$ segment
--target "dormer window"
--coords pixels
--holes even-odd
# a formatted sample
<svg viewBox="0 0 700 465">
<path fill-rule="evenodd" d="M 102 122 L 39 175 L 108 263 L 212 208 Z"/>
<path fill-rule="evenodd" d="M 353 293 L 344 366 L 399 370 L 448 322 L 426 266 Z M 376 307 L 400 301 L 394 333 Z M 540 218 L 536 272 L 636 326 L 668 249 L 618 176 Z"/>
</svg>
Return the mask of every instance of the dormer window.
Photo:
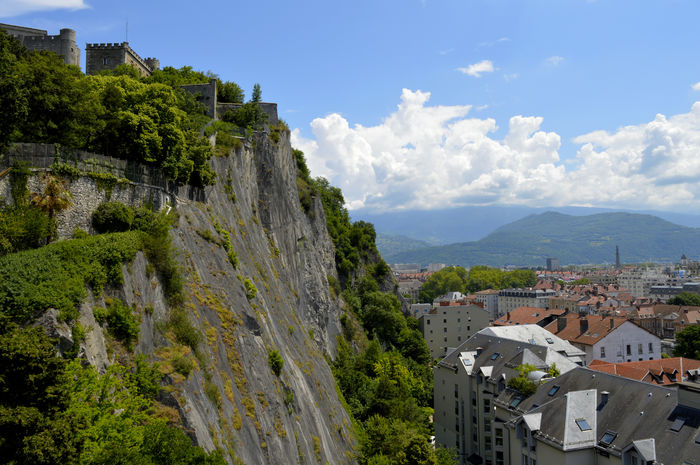
<svg viewBox="0 0 700 465">
<path fill-rule="evenodd" d="M 588 431 L 592 429 L 586 420 L 582 418 L 581 418 L 574 420 L 581 431 Z"/>
</svg>

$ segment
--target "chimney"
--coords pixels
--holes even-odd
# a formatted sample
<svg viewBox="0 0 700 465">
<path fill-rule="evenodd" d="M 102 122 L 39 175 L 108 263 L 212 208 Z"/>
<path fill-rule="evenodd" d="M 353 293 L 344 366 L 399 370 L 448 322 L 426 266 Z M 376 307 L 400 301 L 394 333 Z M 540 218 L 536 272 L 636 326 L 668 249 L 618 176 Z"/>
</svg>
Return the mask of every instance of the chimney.
<svg viewBox="0 0 700 465">
<path fill-rule="evenodd" d="M 588 329 L 588 322 L 587 318 L 581 318 L 580 320 L 579 318 L 580 326 L 580 334 L 581 334 L 585 333 Z"/>
<path fill-rule="evenodd" d="M 602 391 L 601 394 L 601 398 L 600 409 L 601 409 L 607 404 L 609 397 L 609 392 L 607 391 Z"/>
<path fill-rule="evenodd" d="M 614 318 L 611 317 L 610 320 L 610 329 L 611 331 L 614 327 L 615 323 Z"/>
<path fill-rule="evenodd" d="M 566 326 L 567 324 L 567 320 L 566 316 L 559 316 L 557 319 L 557 333 L 562 331 Z"/>
<path fill-rule="evenodd" d="M 508 312 L 507 311 L 506 320 L 510 320 L 510 312 Z"/>
</svg>

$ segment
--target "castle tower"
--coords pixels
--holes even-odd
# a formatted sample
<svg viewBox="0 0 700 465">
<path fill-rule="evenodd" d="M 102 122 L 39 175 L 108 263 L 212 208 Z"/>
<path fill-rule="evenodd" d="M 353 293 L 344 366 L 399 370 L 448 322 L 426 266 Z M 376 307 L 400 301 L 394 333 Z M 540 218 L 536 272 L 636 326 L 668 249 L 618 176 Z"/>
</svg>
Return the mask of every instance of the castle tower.
<svg viewBox="0 0 700 465">
<path fill-rule="evenodd" d="M 59 35 L 48 35 L 46 30 L 37 29 L 0 23 L 0 29 L 2 29 L 10 36 L 14 37 L 25 47 L 30 50 L 44 50 L 52 52 L 62 56 L 65 64 L 80 66 L 80 49 L 77 45 L 76 38 L 76 31 L 68 28 L 61 29 Z"/>
<path fill-rule="evenodd" d="M 130 47 L 128 42 L 120 43 L 90 43 L 86 44 L 86 74 L 98 74 L 104 70 L 111 70 L 122 64 L 128 64 L 135 67 L 143 77 L 150 76 L 154 70 L 154 66 L 159 66 L 159 61 L 154 58 L 143 59 Z"/>
</svg>

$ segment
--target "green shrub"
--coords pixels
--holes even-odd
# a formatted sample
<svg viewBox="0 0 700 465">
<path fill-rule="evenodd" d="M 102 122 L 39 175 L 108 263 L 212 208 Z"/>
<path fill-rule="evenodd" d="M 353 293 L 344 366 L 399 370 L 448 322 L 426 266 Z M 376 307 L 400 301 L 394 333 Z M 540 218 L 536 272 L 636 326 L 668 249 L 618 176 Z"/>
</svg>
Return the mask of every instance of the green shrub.
<svg viewBox="0 0 700 465">
<path fill-rule="evenodd" d="M 219 408 L 221 407 L 221 402 L 222 402 L 219 390 L 216 384 L 209 380 L 205 382 L 205 388 L 204 388 L 206 396 Z"/>
<path fill-rule="evenodd" d="M 121 232 L 129 230 L 134 222 L 134 212 L 131 208 L 120 202 L 113 201 L 109 202 L 102 202 L 92 214 L 92 225 L 98 233 Z"/>
<path fill-rule="evenodd" d="M 137 389 L 138 393 L 149 399 L 155 398 L 160 390 L 160 383 L 163 378 L 163 374 L 159 371 L 157 363 L 149 363 L 144 354 L 138 354 L 135 359 L 135 364 L 131 374 L 131 378 Z"/>
<path fill-rule="evenodd" d="M 117 284 L 122 281 L 121 270 L 122 264 L 131 261 L 141 246 L 144 235 L 140 232 L 127 232 L 102 235 L 56 242 L 35 250 L 25 251 L 0 257 L 0 310 L 15 321 L 22 323 L 49 308 L 59 309 L 63 318 L 72 319 L 78 316 L 77 307 L 86 295 L 86 285 L 91 285 L 97 293 L 105 283 Z"/>
<path fill-rule="evenodd" d="M 247 278 L 246 277 L 243 281 L 246 292 L 246 296 L 248 300 L 251 300 L 255 298 L 257 294 L 257 289 L 255 285 Z"/>
<path fill-rule="evenodd" d="M 189 346 L 194 352 L 201 341 L 202 337 L 199 331 L 192 325 L 184 308 L 179 307 L 171 309 L 168 325 L 173 332 L 175 338 L 178 343 Z"/>
<path fill-rule="evenodd" d="M 186 377 L 188 377 L 194 367 L 194 362 L 191 357 L 187 356 L 175 357 L 172 361 L 171 360 L 172 365 L 176 372 L 181 374 Z"/>
<path fill-rule="evenodd" d="M 116 338 L 124 343 L 127 348 L 131 349 L 133 342 L 138 338 L 140 321 L 133 313 L 133 309 L 124 304 L 120 299 L 113 299 L 108 304 L 107 309 L 97 307 L 94 312 L 96 319 L 100 322 L 106 322 L 110 333 Z"/>
<path fill-rule="evenodd" d="M 52 229 L 52 223 L 48 214 L 33 206 L 25 203 L 11 206 L 0 206 L 0 256 L 7 254 L 40 247 L 45 242 L 45 238 L 51 235 Z"/>
<path fill-rule="evenodd" d="M 282 368 L 284 364 L 284 361 L 281 356 L 278 350 L 275 349 L 268 352 L 268 360 L 270 367 L 275 375 L 279 377 L 281 373 Z"/>
</svg>

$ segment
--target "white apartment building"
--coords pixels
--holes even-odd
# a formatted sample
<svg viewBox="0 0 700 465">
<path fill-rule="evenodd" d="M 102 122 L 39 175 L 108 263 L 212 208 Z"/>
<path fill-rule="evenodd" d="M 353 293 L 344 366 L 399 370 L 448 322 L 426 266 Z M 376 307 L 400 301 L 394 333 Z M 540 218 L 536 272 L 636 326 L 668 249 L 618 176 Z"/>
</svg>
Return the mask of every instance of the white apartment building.
<svg viewBox="0 0 700 465">
<path fill-rule="evenodd" d="M 486 311 L 491 315 L 491 319 L 495 320 L 504 314 L 499 311 L 498 303 L 499 297 L 499 290 L 489 289 L 487 290 L 479 291 L 475 293 L 476 301 L 483 304 Z"/>
<path fill-rule="evenodd" d="M 546 329 L 585 351 L 585 364 L 587 365 L 595 359 L 616 363 L 632 361 L 651 360 L 661 358 L 661 339 L 654 334 L 624 318 L 604 317 L 597 315 L 587 315 L 583 317 L 569 314 L 560 317 L 546 327 Z"/>
<path fill-rule="evenodd" d="M 432 309 L 430 313 L 424 314 L 419 317 L 419 327 L 430 350 L 432 359 L 439 359 L 445 356 L 450 348 L 456 347 L 480 330 L 489 325 L 489 314 L 478 305 L 471 304 L 469 305 L 441 305 Z"/>
<path fill-rule="evenodd" d="M 434 370 L 434 423 L 437 444 L 457 449 L 460 464 L 481 463 L 492 465 L 503 463 L 508 452 L 505 424 L 511 417 L 507 410 L 500 412 L 496 410 L 494 402 L 501 392 L 510 391 L 506 387 L 509 379 L 518 376 L 517 367 L 525 362 L 534 365 L 538 371 L 531 374 L 539 379 L 546 378 L 546 370 L 554 364 L 563 373 L 575 368 L 582 362 L 583 352 L 567 342 L 560 339 L 536 325 L 524 325 L 516 327 L 499 328 L 489 327 L 479 332 L 438 363 Z"/>
<path fill-rule="evenodd" d="M 526 307 L 545 308 L 549 306 L 549 298 L 557 295 L 554 290 L 515 289 L 500 290 L 498 296 L 498 312 L 502 315 L 507 313 L 520 307 Z"/>
</svg>

